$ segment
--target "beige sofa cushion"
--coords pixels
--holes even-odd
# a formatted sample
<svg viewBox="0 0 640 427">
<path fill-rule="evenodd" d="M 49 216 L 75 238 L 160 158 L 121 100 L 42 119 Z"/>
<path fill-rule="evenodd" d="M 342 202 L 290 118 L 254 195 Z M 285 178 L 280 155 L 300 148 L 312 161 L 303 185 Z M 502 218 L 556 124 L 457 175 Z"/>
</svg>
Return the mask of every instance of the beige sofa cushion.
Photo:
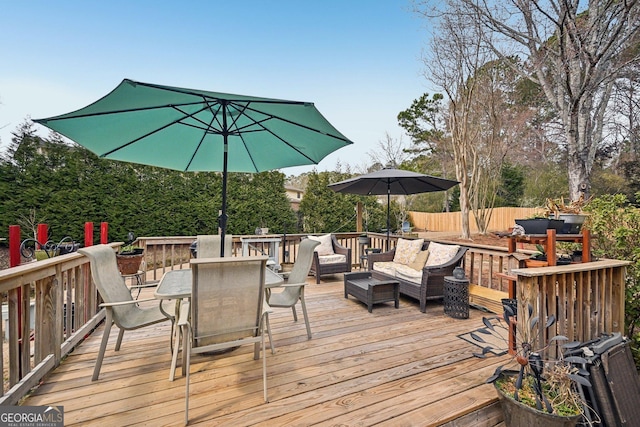
<svg viewBox="0 0 640 427">
<path fill-rule="evenodd" d="M 427 260 L 429 256 L 429 250 L 425 250 L 419 252 L 413 262 L 411 262 L 408 266 L 415 270 L 417 270 L 421 271 L 425 265 Z"/>
<path fill-rule="evenodd" d="M 399 264 L 395 263 L 391 261 L 385 261 L 383 262 L 375 262 L 373 265 L 373 270 L 382 273 L 386 274 L 390 276 L 395 277 L 396 273 L 396 268 Z"/>
<path fill-rule="evenodd" d="M 422 246 L 424 242 L 424 239 L 411 240 L 399 238 L 396 246 L 395 251 L 393 262 L 402 264 L 407 265 L 414 261 L 416 257 L 421 250 Z"/>
<path fill-rule="evenodd" d="M 399 279 L 405 280 L 411 282 L 420 284 L 422 280 L 422 276 L 423 272 L 422 269 L 418 270 L 414 269 L 409 266 L 401 264 L 396 264 L 396 268 L 395 277 Z"/>
<path fill-rule="evenodd" d="M 452 259 L 456 254 L 461 247 L 458 245 L 452 245 L 440 244 L 435 242 L 431 242 L 428 247 L 429 255 L 427 260 L 425 266 L 434 266 L 443 264 Z"/>
<path fill-rule="evenodd" d="M 329 255 L 333 255 L 334 253 L 331 234 L 328 234 L 320 236 L 308 236 L 309 239 L 320 242 L 320 244 L 314 249 L 316 253 L 317 252 L 319 256 Z"/>
</svg>

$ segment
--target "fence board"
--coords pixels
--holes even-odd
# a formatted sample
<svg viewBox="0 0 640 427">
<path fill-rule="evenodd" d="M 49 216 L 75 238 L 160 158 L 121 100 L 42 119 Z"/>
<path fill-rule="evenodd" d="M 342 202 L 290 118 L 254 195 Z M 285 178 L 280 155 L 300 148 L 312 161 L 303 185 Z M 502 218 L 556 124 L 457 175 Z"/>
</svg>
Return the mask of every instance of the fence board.
<svg viewBox="0 0 640 427">
<path fill-rule="evenodd" d="M 461 212 L 430 213 L 409 211 L 409 217 L 414 229 L 427 231 L 452 232 L 459 232 L 461 229 Z M 525 208 L 501 207 L 499 208 L 493 208 L 489 222 L 488 231 L 502 231 L 507 230 L 515 224 L 515 219 L 529 218 L 535 215 L 543 214 L 541 208 Z M 472 214 L 470 214 L 470 231 L 477 234 L 478 228 Z"/>
</svg>

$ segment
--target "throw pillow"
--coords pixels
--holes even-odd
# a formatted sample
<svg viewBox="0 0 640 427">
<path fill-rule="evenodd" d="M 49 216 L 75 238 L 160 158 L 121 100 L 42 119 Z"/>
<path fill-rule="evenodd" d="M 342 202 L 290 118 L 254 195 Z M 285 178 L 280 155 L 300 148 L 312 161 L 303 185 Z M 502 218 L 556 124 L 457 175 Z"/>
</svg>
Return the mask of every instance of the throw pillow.
<svg viewBox="0 0 640 427">
<path fill-rule="evenodd" d="M 458 245 L 452 245 L 440 244 L 435 242 L 431 242 L 428 248 L 429 252 L 429 256 L 426 263 L 426 266 L 434 266 L 443 264 L 452 259 L 456 254 L 461 247 Z"/>
<path fill-rule="evenodd" d="M 334 253 L 331 234 L 327 234 L 322 236 L 310 236 L 307 238 L 320 242 L 320 245 L 316 246 L 314 250 L 319 256 L 328 255 L 333 255 Z"/>
<path fill-rule="evenodd" d="M 422 270 L 426 263 L 429 256 L 429 250 L 424 250 L 419 252 L 413 262 L 411 262 L 408 266 L 415 270 Z"/>
<path fill-rule="evenodd" d="M 411 240 L 399 238 L 396 247 L 393 261 L 398 263 L 407 265 L 414 261 L 418 253 L 421 249 L 424 242 L 424 239 Z"/>
</svg>

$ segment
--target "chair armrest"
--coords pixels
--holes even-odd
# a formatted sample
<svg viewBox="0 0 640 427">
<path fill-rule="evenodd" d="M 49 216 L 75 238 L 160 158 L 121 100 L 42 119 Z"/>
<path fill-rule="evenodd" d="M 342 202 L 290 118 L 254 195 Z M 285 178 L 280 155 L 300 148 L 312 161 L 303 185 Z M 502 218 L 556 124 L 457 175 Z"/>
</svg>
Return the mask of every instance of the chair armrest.
<svg viewBox="0 0 640 427">
<path fill-rule="evenodd" d="M 180 309 L 177 326 L 183 326 L 188 324 L 189 322 L 190 308 L 190 303 L 189 301 L 185 301 L 181 304 Z"/>
<path fill-rule="evenodd" d="M 349 263 L 350 258 L 351 248 L 348 248 L 340 244 L 335 237 L 336 236 L 332 236 L 332 241 L 334 253 L 347 256 L 347 259 Z"/>
<path fill-rule="evenodd" d="M 289 287 L 302 287 L 306 286 L 307 283 L 305 282 L 301 282 L 303 283 L 283 283 L 269 287 L 269 289 L 280 288 L 280 287 L 284 288 Z"/>
<path fill-rule="evenodd" d="M 155 298 L 147 298 L 149 299 L 137 300 L 125 301 L 110 303 L 102 303 L 98 306 L 101 307 L 107 307 L 124 306 L 133 304 L 137 304 L 141 302 L 154 301 L 159 301 Z"/>
<path fill-rule="evenodd" d="M 448 275 L 452 274 L 453 268 L 459 265 L 465 254 L 468 248 L 464 247 L 461 247 L 453 258 L 445 263 L 439 265 L 431 266 L 425 266 L 423 269 L 423 274 L 427 273 L 431 275 L 437 275 L 441 274 Z"/>
<path fill-rule="evenodd" d="M 273 312 L 270 305 L 268 303 L 266 299 L 263 301 L 263 305 L 262 316 L 263 316 L 266 314 L 273 313 Z"/>
<path fill-rule="evenodd" d="M 374 264 L 372 263 L 378 262 L 393 261 L 395 254 L 395 249 L 391 249 L 393 250 L 381 253 L 369 253 L 367 256 L 367 262 L 370 267 Z"/>
</svg>

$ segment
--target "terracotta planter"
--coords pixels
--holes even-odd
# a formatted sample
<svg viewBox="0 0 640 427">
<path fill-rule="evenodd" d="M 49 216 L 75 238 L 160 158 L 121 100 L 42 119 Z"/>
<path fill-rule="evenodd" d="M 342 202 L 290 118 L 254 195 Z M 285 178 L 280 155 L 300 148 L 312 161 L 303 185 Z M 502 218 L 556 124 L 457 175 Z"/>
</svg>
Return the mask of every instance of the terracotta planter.
<svg viewBox="0 0 640 427">
<path fill-rule="evenodd" d="M 580 414 L 571 417 L 558 415 L 540 411 L 516 401 L 507 395 L 494 383 L 494 387 L 498 393 L 500 402 L 503 412 L 505 425 L 508 427 L 571 427 L 576 426 L 581 416 Z M 515 372 L 507 371 L 501 375 L 518 375 Z"/>
<path fill-rule="evenodd" d="M 530 268 L 539 267 L 544 267 L 548 266 L 548 262 L 545 260 L 538 260 L 529 258 L 524 260 L 526 268 Z"/>
<path fill-rule="evenodd" d="M 142 252 L 138 254 L 126 255 L 118 254 L 116 255 L 117 259 L 118 268 L 121 274 L 125 275 L 128 274 L 134 274 L 138 272 L 144 255 Z"/>
</svg>

